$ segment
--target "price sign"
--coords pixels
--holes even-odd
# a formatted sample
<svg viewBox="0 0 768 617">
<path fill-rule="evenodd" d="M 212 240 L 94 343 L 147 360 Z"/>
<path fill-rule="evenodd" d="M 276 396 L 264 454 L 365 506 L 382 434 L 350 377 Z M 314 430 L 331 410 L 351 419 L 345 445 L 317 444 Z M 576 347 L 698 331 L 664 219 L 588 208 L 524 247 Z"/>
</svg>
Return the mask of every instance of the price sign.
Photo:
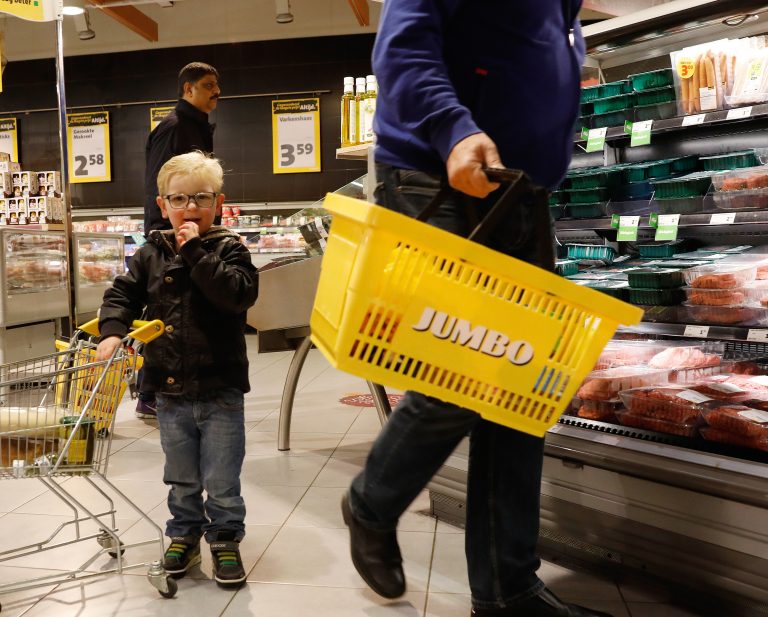
<svg viewBox="0 0 768 617">
<path fill-rule="evenodd" d="M 704 338 L 708 336 L 709 330 L 709 326 L 703 326 L 689 325 L 685 327 L 683 335 L 687 337 L 700 338 Z"/>
<path fill-rule="evenodd" d="M 651 135 L 653 120 L 643 121 L 632 123 L 630 146 L 633 147 L 650 144 L 651 140 Z"/>
<path fill-rule="evenodd" d="M 604 128 L 592 129 L 589 131 L 587 139 L 586 152 L 589 153 L 597 151 L 602 151 L 604 147 L 607 131 L 607 127 L 602 127 Z"/>
<path fill-rule="evenodd" d="M 716 214 L 712 214 L 710 220 L 710 225 L 721 225 L 734 224 L 735 220 L 736 213 L 720 213 Z"/>
<path fill-rule="evenodd" d="M 677 214 L 670 215 L 659 215 L 658 217 L 655 238 L 656 241 L 672 241 L 677 239 L 679 220 L 681 215 Z"/>
<path fill-rule="evenodd" d="M 165 106 L 163 107 L 154 107 L 149 109 L 150 115 L 150 131 L 154 130 L 158 126 L 162 120 L 170 114 L 175 108 L 174 106 Z"/>
<path fill-rule="evenodd" d="M 12 162 L 18 162 L 18 127 L 16 118 L 0 118 L 0 151 L 9 154 Z"/>
<path fill-rule="evenodd" d="M 755 342 L 768 343 L 768 329 L 749 329 L 746 341 Z"/>
<path fill-rule="evenodd" d="M 0 0 L 0 13 L 10 14 L 23 19 L 31 21 L 52 21 L 56 19 L 57 15 L 57 4 L 56 0 Z"/>
<path fill-rule="evenodd" d="M 70 183 L 76 183 L 107 182 L 111 180 L 110 145 L 109 134 L 109 112 L 92 112 L 86 113 L 67 114 L 67 132 L 69 156 Z"/>
<path fill-rule="evenodd" d="M 706 114 L 695 114 L 697 115 L 692 115 L 684 117 L 682 123 L 683 127 L 700 125 L 704 123 Z"/>
<path fill-rule="evenodd" d="M 318 98 L 292 100 L 280 100 L 272 102 L 273 152 L 273 174 L 288 173 L 321 172 L 320 147 L 320 111 Z"/>
<path fill-rule="evenodd" d="M 727 120 L 733 120 L 749 118 L 752 112 L 752 107 L 751 106 L 729 110 L 726 117 Z"/>
<path fill-rule="evenodd" d="M 638 230 L 640 218 L 639 216 L 619 216 L 619 228 L 617 236 L 617 241 L 636 241 L 638 236 Z"/>
</svg>

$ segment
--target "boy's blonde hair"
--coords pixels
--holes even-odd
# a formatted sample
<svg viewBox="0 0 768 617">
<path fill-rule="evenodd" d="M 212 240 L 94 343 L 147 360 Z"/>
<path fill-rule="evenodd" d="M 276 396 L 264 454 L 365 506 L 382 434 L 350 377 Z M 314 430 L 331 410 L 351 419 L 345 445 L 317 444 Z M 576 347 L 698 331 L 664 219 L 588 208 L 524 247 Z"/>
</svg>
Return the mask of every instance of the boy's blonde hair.
<svg viewBox="0 0 768 617">
<path fill-rule="evenodd" d="M 161 197 L 165 195 L 172 176 L 178 175 L 193 176 L 211 186 L 214 192 L 220 192 L 223 186 L 223 180 L 224 172 L 219 160 L 198 150 L 177 156 L 168 160 L 159 171 L 157 179 L 158 193 Z"/>
</svg>

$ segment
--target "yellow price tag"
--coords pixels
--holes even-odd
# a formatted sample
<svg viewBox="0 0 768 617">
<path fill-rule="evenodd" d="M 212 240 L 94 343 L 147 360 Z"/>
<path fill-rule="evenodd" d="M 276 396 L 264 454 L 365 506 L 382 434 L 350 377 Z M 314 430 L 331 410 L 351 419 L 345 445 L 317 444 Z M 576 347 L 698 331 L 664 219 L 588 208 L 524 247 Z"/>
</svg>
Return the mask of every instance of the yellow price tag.
<svg viewBox="0 0 768 617">
<path fill-rule="evenodd" d="M 683 79 L 689 79 L 693 77 L 696 71 L 696 64 L 695 60 L 687 56 L 682 56 L 677 59 L 676 68 L 678 75 Z"/>
</svg>

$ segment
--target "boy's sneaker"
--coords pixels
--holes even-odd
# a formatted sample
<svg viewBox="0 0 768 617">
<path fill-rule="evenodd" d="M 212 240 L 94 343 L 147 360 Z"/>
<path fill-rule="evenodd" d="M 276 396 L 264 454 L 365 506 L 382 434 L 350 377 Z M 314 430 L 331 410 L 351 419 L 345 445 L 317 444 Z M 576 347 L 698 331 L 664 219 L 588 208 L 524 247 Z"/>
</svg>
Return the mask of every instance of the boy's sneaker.
<svg viewBox="0 0 768 617">
<path fill-rule="evenodd" d="M 167 573 L 174 578 L 182 578 L 186 573 L 190 569 L 201 562 L 199 538 L 188 536 L 170 537 L 171 543 L 164 555 L 163 566 Z"/>
<path fill-rule="evenodd" d="M 157 419 L 156 399 L 146 400 L 139 398 L 136 408 L 136 417 L 144 419 Z"/>
<path fill-rule="evenodd" d="M 212 555 L 214 578 L 219 585 L 226 587 L 239 587 L 246 579 L 246 575 L 240 555 L 239 548 L 239 543 L 235 541 L 216 540 L 210 543 L 210 547 Z"/>
</svg>

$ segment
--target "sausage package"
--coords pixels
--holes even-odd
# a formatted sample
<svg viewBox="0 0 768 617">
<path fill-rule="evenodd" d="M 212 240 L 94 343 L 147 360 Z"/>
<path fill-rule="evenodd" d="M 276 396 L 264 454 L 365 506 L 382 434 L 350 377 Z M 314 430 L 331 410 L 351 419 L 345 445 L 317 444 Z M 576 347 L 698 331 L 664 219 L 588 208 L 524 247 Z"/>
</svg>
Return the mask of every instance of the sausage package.
<svg viewBox="0 0 768 617">
<path fill-rule="evenodd" d="M 727 83 L 727 56 L 724 51 L 729 42 L 726 38 L 722 40 L 690 47 L 671 53 L 671 57 L 678 103 L 678 113 L 685 115 L 717 110 L 724 108 Z"/>
</svg>

